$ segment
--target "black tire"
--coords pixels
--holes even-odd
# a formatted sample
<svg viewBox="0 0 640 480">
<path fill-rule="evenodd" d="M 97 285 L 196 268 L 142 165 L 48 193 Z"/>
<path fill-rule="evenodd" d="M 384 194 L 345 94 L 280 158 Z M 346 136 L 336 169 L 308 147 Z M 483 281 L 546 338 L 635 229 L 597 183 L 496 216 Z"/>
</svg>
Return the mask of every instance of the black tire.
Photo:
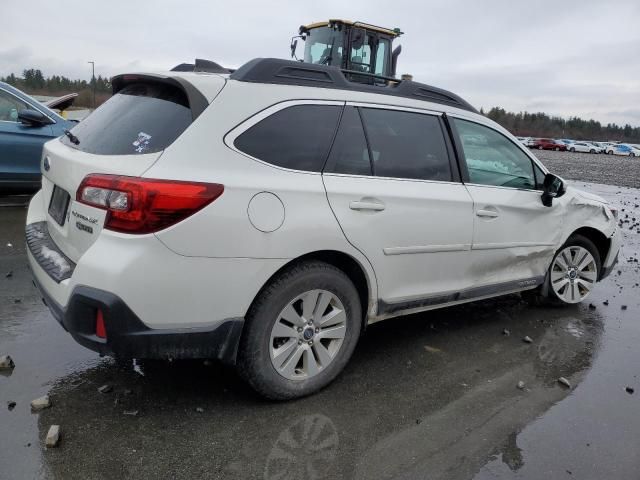
<svg viewBox="0 0 640 480">
<path fill-rule="evenodd" d="M 543 148 L 543 146 L 538 146 L 537 148 L 540 150 L 544 149 Z"/>
<path fill-rule="evenodd" d="M 362 320 L 362 310 L 359 295 L 354 285 L 344 272 L 329 264 L 319 261 L 309 261 L 296 264 L 280 273 L 258 294 L 251 307 L 247 316 L 239 348 L 237 366 L 239 374 L 256 391 L 264 397 L 275 400 L 285 400 L 302 397 L 318 391 L 327 385 L 342 371 L 352 355 L 360 335 Z M 343 343 L 332 362 L 315 376 L 304 380 L 290 380 L 280 375 L 273 366 L 269 349 L 271 330 L 279 314 L 289 302 L 302 293 L 315 289 L 324 289 L 336 295 L 342 303 L 346 312 L 346 333 Z"/>
<path fill-rule="evenodd" d="M 530 303 L 538 305 L 565 306 L 574 305 L 564 301 L 557 296 L 551 285 L 550 271 L 556 258 L 563 249 L 572 246 L 579 246 L 587 249 L 594 259 L 596 263 L 597 273 L 599 277 L 602 268 L 601 263 L 600 255 L 596 246 L 591 240 L 581 235 L 572 235 L 558 250 L 555 254 L 549 266 L 543 285 L 534 290 L 527 291 L 522 294 L 523 298 Z"/>
<path fill-rule="evenodd" d="M 554 150 L 554 151 L 558 151 L 561 149 L 559 147 L 555 147 Z"/>
<path fill-rule="evenodd" d="M 596 153 L 594 149 L 592 149 L 588 152 L 592 154 Z"/>
<path fill-rule="evenodd" d="M 635 157 L 635 153 L 631 152 L 629 156 L 631 157 Z"/>
<path fill-rule="evenodd" d="M 571 146 L 570 151 L 575 153 L 575 149 L 576 148 L 572 147 Z"/>
</svg>

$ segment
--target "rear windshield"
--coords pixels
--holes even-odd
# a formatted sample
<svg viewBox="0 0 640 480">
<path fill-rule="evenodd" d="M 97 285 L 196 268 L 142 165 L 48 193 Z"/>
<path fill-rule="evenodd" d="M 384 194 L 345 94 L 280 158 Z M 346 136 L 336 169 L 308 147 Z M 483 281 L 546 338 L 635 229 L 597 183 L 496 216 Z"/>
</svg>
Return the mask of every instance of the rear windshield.
<svg viewBox="0 0 640 480">
<path fill-rule="evenodd" d="M 126 86 L 71 130 L 79 142 L 75 144 L 66 136 L 60 137 L 66 145 L 88 153 L 106 155 L 132 155 L 158 152 L 169 146 L 192 122 L 192 116 L 187 97 L 179 88 L 169 85 L 154 83 L 134 83 Z"/>
</svg>

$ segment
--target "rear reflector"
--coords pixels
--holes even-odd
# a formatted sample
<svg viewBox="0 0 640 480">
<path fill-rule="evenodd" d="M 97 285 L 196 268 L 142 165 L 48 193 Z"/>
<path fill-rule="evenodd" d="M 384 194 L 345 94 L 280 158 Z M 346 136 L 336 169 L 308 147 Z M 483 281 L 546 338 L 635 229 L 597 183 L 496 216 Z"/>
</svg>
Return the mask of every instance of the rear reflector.
<svg viewBox="0 0 640 480">
<path fill-rule="evenodd" d="M 142 178 L 100 174 L 90 174 L 84 178 L 76 194 L 76 200 L 81 203 L 102 209 L 107 211 L 104 228 L 115 231 L 134 234 L 144 234 L 156 232 L 177 223 L 198 211 L 218 198 L 224 192 L 224 186 L 220 184 L 149 179 Z"/>
<path fill-rule="evenodd" d="M 96 336 L 100 338 L 106 339 L 106 330 L 102 311 L 98 308 L 96 315 Z"/>
</svg>

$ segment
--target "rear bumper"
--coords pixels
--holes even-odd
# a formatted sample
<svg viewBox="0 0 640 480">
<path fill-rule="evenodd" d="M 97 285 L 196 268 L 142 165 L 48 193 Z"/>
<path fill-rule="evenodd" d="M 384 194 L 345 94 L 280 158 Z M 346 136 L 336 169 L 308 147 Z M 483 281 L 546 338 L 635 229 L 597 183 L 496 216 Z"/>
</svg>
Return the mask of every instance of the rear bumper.
<svg viewBox="0 0 640 480">
<path fill-rule="evenodd" d="M 146 326 L 120 298 L 109 292 L 85 286 L 75 287 L 65 308 L 56 303 L 34 277 L 34 283 L 40 292 L 44 301 L 57 321 L 65 328 L 78 343 L 101 354 L 129 358 L 159 358 L 170 359 L 204 358 L 217 359 L 229 364 L 235 364 L 238 347 L 244 322 L 243 318 L 227 319 L 214 328 L 166 329 L 152 329 Z M 96 314 L 98 309 L 102 310 L 106 332 L 106 339 L 96 336 Z"/>
</svg>

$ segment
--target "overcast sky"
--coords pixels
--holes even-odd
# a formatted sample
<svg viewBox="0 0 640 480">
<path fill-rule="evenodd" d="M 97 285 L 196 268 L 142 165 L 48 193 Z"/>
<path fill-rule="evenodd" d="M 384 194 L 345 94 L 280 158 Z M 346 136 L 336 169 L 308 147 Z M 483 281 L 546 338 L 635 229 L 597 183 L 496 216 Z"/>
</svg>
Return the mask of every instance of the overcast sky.
<svg viewBox="0 0 640 480">
<path fill-rule="evenodd" d="M 403 45 L 397 73 L 412 73 L 416 80 L 454 91 L 478 108 L 498 105 L 512 111 L 541 111 L 566 117 L 575 115 L 607 122 L 640 126 L 640 0 L 572 0 L 527 2 L 512 0 L 431 0 L 418 1 L 390 0 L 259 1 L 233 0 L 114 0 L 97 2 L 93 0 L 31 0 L 27 2 L 0 0 L 1 21 L 0 36 L 0 76 L 28 68 L 40 68 L 46 76 L 59 74 L 74 78 L 91 78 L 89 60 L 96 61 L 96 75 L 110 76 L 121 72 L 169 68 L 197 57 L 214 60 L 227 67 L 237 67 L 253 57 L 289 57 L 289 40 L 300 24 L 341 17 L 389 27 L 399 27 L 406 33 L 396 42 Z"/>
</svg>

